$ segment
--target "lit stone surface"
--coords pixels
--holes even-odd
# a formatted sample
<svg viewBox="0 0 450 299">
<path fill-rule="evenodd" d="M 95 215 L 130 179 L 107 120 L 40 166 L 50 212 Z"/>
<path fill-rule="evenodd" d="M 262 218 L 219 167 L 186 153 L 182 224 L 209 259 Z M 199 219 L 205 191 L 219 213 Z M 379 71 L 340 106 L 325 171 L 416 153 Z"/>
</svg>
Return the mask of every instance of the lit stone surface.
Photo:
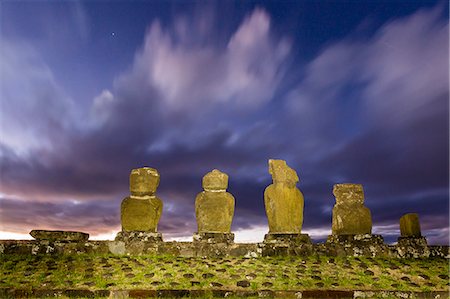
<svg viewBox="0 0 450 299">
<path fill-rule="evenodd" d="M 336 184 L 333 189 L 333 193 L 336 198 L 336 203 L 333 209 L 332 216 L 332 235 L 356 235 L 371 234 L 372 228 L 372 224 L 371 213 L 369 209 L 363 205 L 364 201 L 364 194 L 362 185 L 358 184 Z"/>
<path fill-rule="evenodd" d="M 196 196 L 195 203 L 196 217 L 198 228 L 198 233 L 229 233 L 231 229 L 232 218 L 234 214 L 235 200 L 233 196 L 225 190 L 228 186 L 228 175 L 216 169 L 215 169 L 204 176 L 202 183 L 204 190 Z"/>
<path fill-rule="evenodd" d="M 400 232 L 402 237 L 421 237 L 421 232 L 418 214 L 414 213 L 404 214 L 400 219 Z"/>
<path fill-rule="evenodd" d="M 127 197 L 122 201 L 121 208 L 121 215 L 122 231 L 129 231 L 156 232 L 158 223 L 161 216 L 163 204 L 161 200 L 154 194 L 159 184 L 160 178 L 159 174 L 156 169 L 145 167 L 144 168 L 134 169 L 131 171 L 130 178 L 130 188 L 131 196 Z"/>
<path fill-rule="evenodd" d="M 68 231 L 46 230 L 32 230 L 30 233 L 31 236 L 37 240 L 58 241 L 87 241 L 89 237 L 89 234 L 81 232 L 75 231 Z"/>
<path fill-rule="evenodd" d="M 266 188 L 264 194 L 264 198 L 266 213 L 268 218 L 269 230 L 269 234 L 282 233 L 286 233 L 290 234 L 295 233 L 300 233 L 302 228 L 303 218 L 304 199 L 302 194 L 296 185 L 299 180 L 296 171 L 288 166 L 284 160 L 275 160 L 269 159 L 269 173 L 272 175 L 273 183 Z"/>
</svg>

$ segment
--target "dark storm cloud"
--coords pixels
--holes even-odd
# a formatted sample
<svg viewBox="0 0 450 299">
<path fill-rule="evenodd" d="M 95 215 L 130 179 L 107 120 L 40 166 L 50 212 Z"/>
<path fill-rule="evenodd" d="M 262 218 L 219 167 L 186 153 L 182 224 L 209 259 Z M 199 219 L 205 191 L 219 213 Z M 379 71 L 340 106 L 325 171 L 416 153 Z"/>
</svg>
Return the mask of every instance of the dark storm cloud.
<svg viewBox="0 0 450 299">
<path fill-rule="evenodd" d="M 6 194 L 0 203 L 3 230 L 25 232 L 35 228 L 76 229 L 95 234 L 118 229 L 120 200 L 127 195 L 129 169 L 146 165 L 157 168 L 162 176 L 158 193 L 165 203 L 159 231 L 174 237 L 189 236 L 195 231 L 194 202 L 196 194 L 202 191 L 201 177 L 215 167 L 230 174 L 229 191 L 237 198 L 233 231 L 266 225 L 263 196 L 264 188 L 272 182 L 266 166 L 268 158 L 281 158 L 298 171 L 300 179 L 299 186 L 305 197 L 304 228 L 324 232 L 331 227 L 331 210 L 334 204 L 333 183 L 350 182 L 361 183 L 365 186 L 366 205 L 371 208 L 377 230 L 387 233 L 397 226 L 399 217 L 405 212 L 418 212 L 424 229 L 433 236 L 432 242 L 448 242 L 448 235 L 442 233 L 448 225 L 448 24 L 442 20 L 439 9 L 419 11 L 411 16 L 387 23 L 370 38 L 359 40 L 352 37 L 329 45 L 305 66 L 303 76 L 292 90 L 282 90 L 288 97 L 276 98 L 283 78 L 293 81 L 285 66 L 292 54 L 289 39 L 273 36 L 269 14 L 258 8 L 245 19 L 221 48 L 214 44 L 194 41 L 197 32 L 184 20 L 169 30 L 156 21 L 149 27 L 142 47 L 137 51 L 131 68 L 117 77 L 111 90 L 105 88 L 93 101 L 89 111 L 77 115 L 67 112 L 73 103 L 63 95 L 49 68 L 40 61 L 30 66 L 21 59 L 36 54 L 10 51 L 9 70 L 27 69 L 29 74 L 46 74 L 27 78 L 29 88 L 24 99 L 14 87 L 3 91 L 2 98 L 9 98 L 11 116 L 5 122 L 16 131 L 1 142 L 2 192 Z M 47 90 L 44 104 L 21 110 L 35 90 Z M 60 128 L 56 134 L 42 128 L 29 135 L 24 119 L 43 128 Z M 19 74 L 11 71 L 11 82 Z M 40 138 L 48 146 L 38 146 Z M 33 119 L 29 112 L 42 117 Z"/>
</svg>

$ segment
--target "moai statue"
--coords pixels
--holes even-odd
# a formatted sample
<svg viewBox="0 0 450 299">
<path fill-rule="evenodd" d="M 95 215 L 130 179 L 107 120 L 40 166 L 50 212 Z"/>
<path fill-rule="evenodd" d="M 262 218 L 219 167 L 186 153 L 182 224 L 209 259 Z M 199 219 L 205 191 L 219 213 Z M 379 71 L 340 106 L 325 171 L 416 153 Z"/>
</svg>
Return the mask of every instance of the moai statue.
<svg viewBox="0 0 450 299">
<path fill-rule="evenodd" d="M 332 235 L 350 235 L 371 234 L 372 230 L 372 222 L 370 209 L 364 206 L 364 194 L 362 185 L 358 184 L 334 184 L 333 193 L 336 199 L 336 203 L 332 212 Z"/>
<path fill-rule="evenodd" d="M 234 197 L 229 193 L 226 190 L 228 186 L 228 175 L 216 169 L 215 169 L 203 176 L 202 185 L 204 190 L 196 196 L 195 203 L 195 208 L 198 231 L 194 236 L 194 241 L 203 241 L 208 239 L 212 242 L 223 242 L 228 243 L 234 241 L 234 234 L 230 234 L 232 221 L 234 213 L 235 201 Z"/>
<path fill-rule="evenodd" d="M 385 244 L 382 236 L 372 234 L 372 222 L 370 210 L 364 206 L 364 193 L 362 185 L 358 184 L 336 184 L 333 189 L 333 193 L 336 199 L 336 203 L 332 211 L 332 235 L 328 236 L 326 244 L 328 250 L 333 254 L 344 256 L 352 255 L 353 256 L 390 256 L 390 248 Z"/>
<path fill-rule="evenodd" d="M 296 171 L 288 166 L 284 160 L 275 160 L 269 159 L 269 173 L 272 175 L 273 183 L 266 188 L 264 194 L 264 198 L 266 213 L 268 218 L 269 230 L 269 234 L 300 234 L 302 229 L 303 219 L 304 199 L 302 194 L 296 185 L 299 180 Z"/>
<path fill-rule="evenodd" d="M 414 213 L 404 214 L 400 219 L 400 229 L 401 237 L 421 237 L 421 231 L 419 221 L 418 214 Z"/>
<path fill-rule="evenodd" d="M 401 257 L 411 258 L 428 257 L 430 254 L 426 238 L 421 235 L 421 232 L 418 214 L 414 213 L 404 214 L 400 219 L 400 236 L 396 247 L 398 256 Z"/>
<path fill-rule="evenodd" d="M 149 167 L 142 167 L 144 168 L 132 169 L 130 176 L 130 191 L 131 195 L 127 197 L 122 201 L 121 208 L 121 214 L 122 232 L 143 232 L 154 233 L 157 231 L 157 227 L 162 211 L 163 203 L 155 194 L 155 193 L 160 181 L 160 176 L 157 170 Z"/>
</svg>

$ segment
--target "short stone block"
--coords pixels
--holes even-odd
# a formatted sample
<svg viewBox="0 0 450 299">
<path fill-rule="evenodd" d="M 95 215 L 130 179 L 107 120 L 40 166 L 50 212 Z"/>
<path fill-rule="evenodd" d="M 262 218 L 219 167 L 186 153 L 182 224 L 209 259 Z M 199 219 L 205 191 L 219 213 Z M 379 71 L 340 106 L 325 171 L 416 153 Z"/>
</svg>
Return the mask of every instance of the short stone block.
<svg viewBox="0 0 450 299">
<path fill-rule="evenodd" d="M 223 243 L 230 244 L 234 242 L 234 233 L 223 233 L 205 232 L 201 232 L 199 233 L 195 233 L 193 236 L 193 242 L 196 243 L 200 242 L 201 243 Z"/>
<path fill-rule="evenodd" d="M 313 245 L 310 238 L 308 234 L 284 233 L 270 233 L 265 235 L 264 242 L 259 245 L 263 256 L 288 256 L 292 255 L 297 256 L 306 256 L 312 254 L 313 250 Z"/>
<path fill-rule="evenodd" d="M 413 258 L 430 257 L 430 251 L 428 247 L 427 241 L 425 237 L 399 237 L 398 242 L 396 248 L 398 256 L 402 258 Z"/>
<path fill-rule="evenodd" d="M 283 243 L 287 243 L 308 244 L 312 244 L 311 240 L 308 234 L 285 233 L 284 233 L 269 233 L 265 235 L 264 239 L 264 243 L 274 243 L 278 244 Z"/>
<path fill-rule="evenodd" d="M 138 241 L 139 242 L 152 242 L 156 243 L 159 242 L 163 242 L 162 235 L 161 233 L 153 232 L 131 231 L 119 231 L 116 236 L 115 241 L 122 241 L 126 243 Z"/>
<path fill-rule="evenodd" d="M 384 239 L 381 235 L 365 234 L 357 234 L 355 235 L 332 235 L 328 236 L 326 243 L 327 250 L 329 255 L 342 256 L 369 256 L 373 257 L 378 256 L 390 256 L 390 251 L 388 245 L 384 243 Z"/>
</svg>

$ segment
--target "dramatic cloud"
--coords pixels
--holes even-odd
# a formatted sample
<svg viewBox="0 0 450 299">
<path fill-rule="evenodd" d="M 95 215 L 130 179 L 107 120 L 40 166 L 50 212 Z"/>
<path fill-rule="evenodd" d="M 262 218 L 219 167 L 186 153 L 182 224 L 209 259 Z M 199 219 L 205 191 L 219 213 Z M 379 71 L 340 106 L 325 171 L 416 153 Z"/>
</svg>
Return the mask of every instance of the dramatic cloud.
<svg viewBox="0 0 450 299">
<path fill-rule="evenodd" d="M 232 230 L 244 232 L 239 238 L 248 241 L 248 235 L 267 230 L 263 198 L 264 189 L 271 181 L 267 168 L 268 158 L 281 158 L 298 171 L 300 179 L 299 186 L 305 197 L 304 230 L 318 240 L 323 240 L 329 232 L 334 201 L 331 191 L 334 183 L 352 182 L 365 184 L 366 204 L 372 211 L 375 232 L 385 234 L 387 242 L 394 242 L 398 233 L 398 219 L 404 213 L 418 211 L 424 231 L 433 243 L 448 243 L 448 162 L 448 24 L 439 8 L 418 11 L 409 16 L 386 23 L 367 38 L 351 36 L 325 46 L 313 60 L 298 66 L 302 73 L 289 71 L 287 67 L 294 55 L 292 35 L 275 35 L 274 24 L 266 10 L 256 8 L 218 42 L 209 12 L 195 21 L 176 16 L 170 26 L 159 20 L 152 21 L 128 69 L 117 76 L 111 87 L 101 86 L 87 108 L 67 96 L 50 68 L 32 47 L 8 40 L 2 48 L 2 111 L 1 165 L 2 175 L 0 206 L 1 230 L 20 233 L 36 228 L 75 229 L 97 234 L 109 233 L 120 228 L 119 204 L 128 191 L 128 177 L 130 169 L 146 165 L 157 168 L 162 175 L 158 193 L 165 205 L 159 229 L 165 236 L 183 238 L 195 232 L 194 197 L 201 190 L 201 177 L 215 167 L 230 174 L 229 191 L 236 197 L 236 209 Z M 288 89 L 285 81 L 293 82 Z"/>
</svg>

